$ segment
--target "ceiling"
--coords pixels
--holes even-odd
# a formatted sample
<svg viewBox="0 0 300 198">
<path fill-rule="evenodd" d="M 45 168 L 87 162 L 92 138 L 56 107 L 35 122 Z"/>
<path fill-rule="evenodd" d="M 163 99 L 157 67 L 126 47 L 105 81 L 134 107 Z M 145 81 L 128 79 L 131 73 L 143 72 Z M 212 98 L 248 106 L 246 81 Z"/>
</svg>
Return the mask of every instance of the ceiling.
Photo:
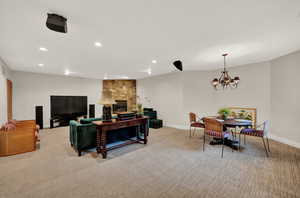
<svg viewBox="0 0 300 198">
<path fill-rule="evenodd" d="M 179 59 L 183 60 L 184 70 L 210 70 L 222 67 L 222 53 L 229 52 L 228 65 L 233 66 L 269 60 L 274 58 L 300 49 L 300 0 L 294 0 L 185 0 L 128 0 L 124 1 L 116 0 L 42 0 L 0 0 L 0 56 L 11 69 L 15 70 L 64 75 L 67 69 L 71 76 L 76 76 L 100 79 L 106 78 L 143 78 L 149 76 L 147 71 L 151 68 L 151 76 L 175 71 L 172 65 L 173 60 Z M 63 15 L 68 19 L 68 33 L 64 34 L 51 31 L 45 26 L 47 12 Z M 95 47 L 95 41 L 101 42 L 102 47 Z M 47 52 L 39 51 L 40 47 L 48 48 Z M 152 60 L 157 60 L 156 64 L 152 64 Z M 37 65 L 44 64 L 43 68 Z"/>
</svg>

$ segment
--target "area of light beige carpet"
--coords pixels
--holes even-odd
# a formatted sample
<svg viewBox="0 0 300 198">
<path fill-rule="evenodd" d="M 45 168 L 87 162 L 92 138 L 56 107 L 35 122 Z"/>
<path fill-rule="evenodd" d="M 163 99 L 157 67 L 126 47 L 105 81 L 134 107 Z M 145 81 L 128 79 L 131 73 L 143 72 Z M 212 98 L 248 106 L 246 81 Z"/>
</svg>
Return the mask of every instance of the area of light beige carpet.
<svg viewBox="0 0 300 198">
<path fill-rule="evenodd" d="M 112 197 L 133 198 L 167 198 L 171 197 L 180 198 L 200 198 L 204 197 L 211 198 L 216 197 L 225 198 L 268 197 L 273 198 L 300 197 L 300 150 L 286 145 L 271 141 L 271 158 L 266 158 L 260 139 L 249 138 L 246 146 L 240 153 L 225 147 L 224 158 L 220 158 L 221 146 L 212 146 L 207 144 L 205 152 L 202 151 L 202 144 L 201 133 L 189 139 L 187 131 L 170 128 L 165 128 L 150 131 L 149 142 L 147 146 L 140 144 L 131 145 L 108 153 L 108 159 L 104 160 L 94 152 L 84 153 L 82 157 L 78 157 L 76 152 L 69 146 L 68 127 L 64 128 L 41 130 L 41 143 L 39 151 L 4 158 L 0 158 L 0 198 L 7 198 L 91 198 L 108 198 Z"/>
</svg>

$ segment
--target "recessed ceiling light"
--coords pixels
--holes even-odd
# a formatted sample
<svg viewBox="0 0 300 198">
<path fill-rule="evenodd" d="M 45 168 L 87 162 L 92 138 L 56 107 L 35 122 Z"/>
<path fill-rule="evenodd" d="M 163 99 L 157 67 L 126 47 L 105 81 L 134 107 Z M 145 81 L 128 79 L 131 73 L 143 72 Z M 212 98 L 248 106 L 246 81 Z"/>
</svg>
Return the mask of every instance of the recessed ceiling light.
<svg viewBox="0 0 300 198">
<path fill-rule="evenodd" d="M 102 44 L 100 42 L 96 42 L 93 44 L 97 47 L 102 47 Z"/>
<path fill-rule="evenodd" d="M 39 63 L 38 65 L 39 67 L 43 67 L 45 65 L 43 63 Z"/>
<path fill-rule="evenodd" d="M 149 76 L 150 75 L 152 74 L 152 71 L 150 67 L 147 72 Z"/>
<path fill-rule="evenodd" d="M 39 50 L 42 51 L 48 51 L 48 49 L 44 47 L 40 47 Z"/>
<path fill-rule="evenodd" d="M 64 76 L 65 75 L 69 75 L 70 73 L 70 71 L 69 70 L 65 70 Z"/>
<path fill-rule="evenodd" d="M 152 60 L 152 63 L 155 64 L 157 63 L 157 60 Z"/>
</svg>

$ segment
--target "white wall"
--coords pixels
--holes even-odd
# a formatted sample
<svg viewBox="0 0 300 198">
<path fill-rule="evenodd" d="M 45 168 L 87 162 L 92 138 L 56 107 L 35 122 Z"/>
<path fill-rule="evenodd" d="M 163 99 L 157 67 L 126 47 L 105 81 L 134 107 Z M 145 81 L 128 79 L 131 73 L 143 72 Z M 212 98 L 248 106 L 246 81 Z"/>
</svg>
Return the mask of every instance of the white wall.
<svg viewBox="0 0 300 198">
<path fill-rule="evenodd" d="M 183 108 L 182 106 L 183 111 L 180 113 L 182 122 L 181 125 L 187 126 L 189 121 L 188 112 L 194 112 L 200 117 L 212 115 L 215 115 L 217 110 L 217 100 L 213 96 L 214 92 L 215 92 L 212 86 L 210 86 L 210 82 L 212 77 L 212 72 L 189 71 L 189 72 L 182 72 L 183 77 L 183 81 L 181 82 L 183 86 Z M 216 75 L 219 75 L 219 72 L 215 72 Z"/>
<path fill-rule="evenodd" d="M 141 98 L 148 97 L 153 103 L 153 107 L 161 114 L 161 118 L 166 120 L 165 125 L 175 127 L 186 128 L 188 124 L 188 112 L 194 112 L 201 116 L 211 115 L 215 115 L 219 108 L 231 106 L 254 107 L 258 109 L 258 124 L 269 119 L 271 124 L 270 134 L 271 138 L 300 148 L 300 130 L 299 126 L 300 120 L 300 85 L 299 81 L 300 67 L 300 50 L 291 54 L 283 56 L 267 62 L 252 64 L 233 68 L 229 68 L 230 74 L 240 76 L 241 80 L 238 89 L 219 91 L 214 91 L 209 82 L 215 77 L 219 75 L 219 71 L 193 71 L 169 74 L 137 80 L 137 91 Z"/>
<path fill-rule="evenodd" d="M 13 113 L 14 119 L 18 120 L 35 119 L 35 106 L 39 105 L 43 106 L 44 127 L 50 127 L 50 95 L 61 95 L 84 96 L 88 96 L 88 104 L 96 104 L 96 117 L 100 116 L 102 111 L 100 105 L 97 104 L 101 97 L 102 87 L 102 81 L 98 80 L 89 79 L 73 77 L 51 75 L 39 74 L 24 72 L 13 72 L 12 76 L 13 80 Z"/>
<path fill-rule="evenodd" d="M 182 117 L 180 112 L 184 111 L 183 110 L 182 91 L 182 75 L 177 73 L 172 74 L 157 76 L 137 81 L 137 95 L 140 96 L 142 103 L 144 107 L 152 107 L 158 111 L 158 117 L 162 118 L 167 125 L 182 124 Z M 145 99 L 145 98 L 149 98 L 150 102 Z"/>
<path fill-rule="evenodd" d="M 209 82 L 214 78 L 220 76 L 220 71 L 197 71 L 179 72 L 138 80 L 137 85 L 137 90 L 138 94 L 142 99 L 146 97 L 152 101 L 152 106 L 158 111 L 159 115 L 165 122 L 166 126 L 174 126 L 182 128 L 187 127 L 188 123 L 188 112 L 196 112 L 199 116 L 216 115 L 219 108 L 232 106 L 245 107 L 253 107 L 258 109 L 258 122 L 270 119 L 270 65 L 268 62 L 264 62 L 229 69 L 232 76 L 238 75 L 241 79 L 240 85 L 238 89 L 228 90 L 222 91 L 224 90 L 215 91 Z M 143 102 L 146 103 L 145 99 Z"/>
<path fill-rule="evenodd" d="M 299 125 L 300 121 L 300 80 L 299 76 L 300 72 L 300 51 L 286 56 L 281 57 L 271 61 L 271 84 L 272 82 L 271 91 L 271 127 L 272 135 L 274 138 L 292 145 L 296 146 L 300 148 L 300 129 Z"/>
<path fill-rule="evenodd" d="M 0 59 L 0 125 L 1 125 L 7 121 L 7 79 L 10 79 L 10 71 L 4 62 Z"/>
</svg>

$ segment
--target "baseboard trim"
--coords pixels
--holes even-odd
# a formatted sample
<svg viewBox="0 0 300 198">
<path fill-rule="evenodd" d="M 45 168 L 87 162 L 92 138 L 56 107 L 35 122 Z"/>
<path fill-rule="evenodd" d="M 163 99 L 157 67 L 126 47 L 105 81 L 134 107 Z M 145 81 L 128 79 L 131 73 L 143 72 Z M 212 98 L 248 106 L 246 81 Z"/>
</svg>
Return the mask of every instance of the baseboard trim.
<svg viewBox="0 0 300 198">
<path fill-rule="evenodd" d="M 274 135 L 270 134 L 269 137 L 271 139 L 279 142 L 285 144 L 298 148 L 300 148 L 300 143 L 298 142 L 293 141 L 286 138 L 281 137 Z"/>
<path fill-rule="evenodd" d="M 174 128 L 178 129 L 187 130 L 189 129 L 189 126 L 181 125 L 176 125 L 168 124 L 164 126 Z"/>
</svg>

